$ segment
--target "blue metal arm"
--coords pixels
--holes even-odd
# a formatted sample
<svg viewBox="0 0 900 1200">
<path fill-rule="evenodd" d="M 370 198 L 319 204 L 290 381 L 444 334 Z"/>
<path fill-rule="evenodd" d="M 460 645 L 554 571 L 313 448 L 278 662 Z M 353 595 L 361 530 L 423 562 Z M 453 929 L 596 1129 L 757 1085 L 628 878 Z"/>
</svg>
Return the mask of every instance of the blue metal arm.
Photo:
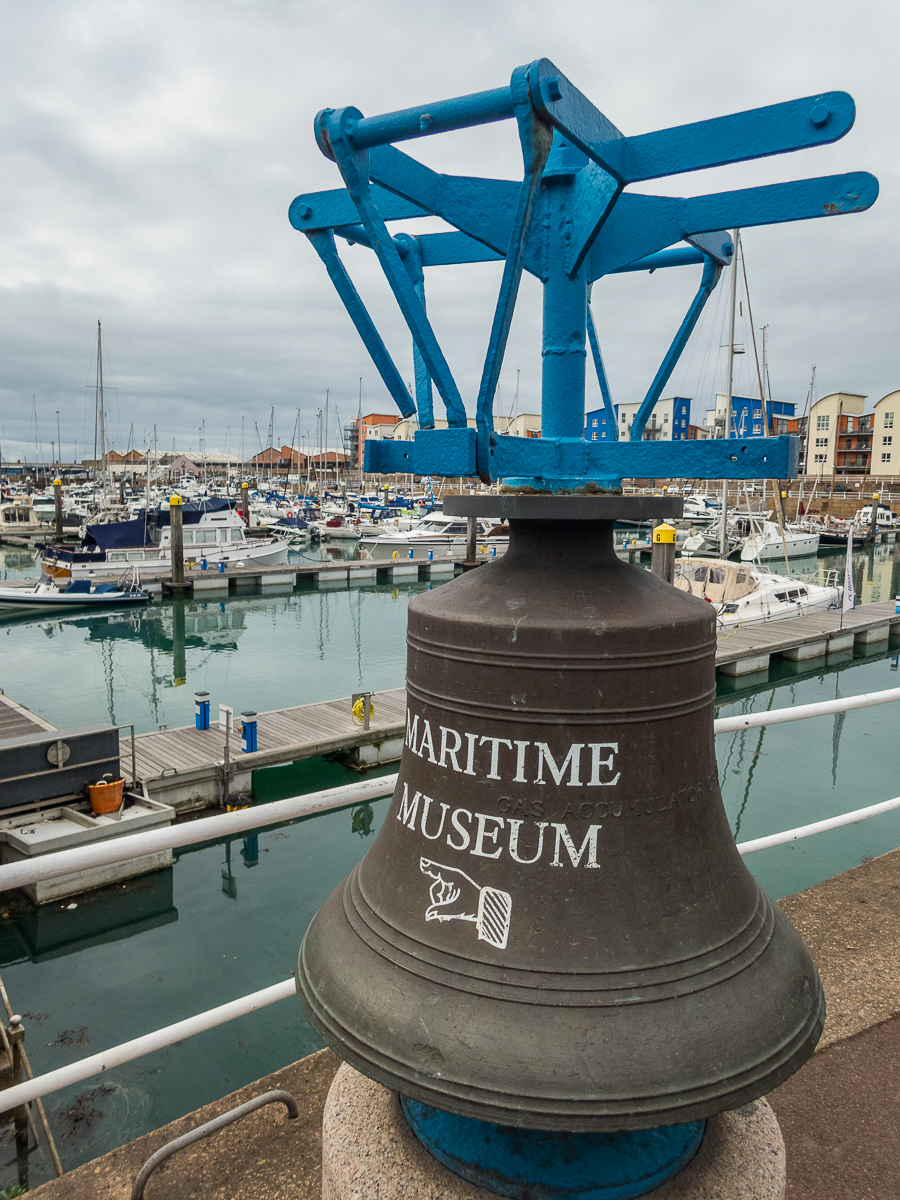
<svg viewBox="0 0 900 1200">
<path fill-rule="evenodd" d="M 425 429 L 434 428 L 432 381 L 417 344 L 413 342 L 413 351 L 416 406 L 418 410 L 419 427 Z M 424 311 L 426 307 L 424 273 L 421 247 L 418 239 L 408 234 L 400 234 L 394 239 L 400 251 L 415 291 Z"/>
<path fill-rule="evenodd" d="M 354 108 L 335 111 L 328 110 L 319 116 L 328 127 L 319 131 L 327 141 L 364 226 L 416 344 L 444 402 L 449 426 L 466 426 L 466 414 L 459 392 L 427 317 L 371 194 L 367 153 L 353 150 L 348 136 L 360 115 Z"/>
<path fill-rule="evenodd" d="M 683 199 L 624 193 L 596 239 L 591 255 L 589 273 L 592 280 L 610 273 L 618 268 L 693 235 L 727 227 L 748 227 L 866 211 L 874 202 L 878 193 L 877 179 L 867 173 L 859 172 Z"/>
<path fill-rule="evenodd" d="M 596 333 L 595 325 L 590 307 L 590 297 L 589 295 L 587 314 L 587 330 L 590 347 L 606 414 L 608 418 L 612 436 L 611 440 L 617 441 L 619 437 L 618 424 L 616 412 L 611 396 L 605 366 Z"/>
<path fill-rule="evenodd" d="M 490 447 L 493 436 L 493 400 L 499 378 L 525 260 L 527 240 L 530 231 L 537 188 L 551 147 L 552 135 L 546 125 L 537 118 L 530 101 L 525 68 L 513 73 L 510 89 L 514 105 L 524 163 L 524 179 L 520 189 L 510 237 L 478 395 L 476 413 L 476 458 L 479 475 L 484 482 L 491 483 Z"/>
<path fill-rule="evenodd" d="M 632 423 L 630 441 L 640 441 L 647 421 L 654 408 L 680 357 L 707 301 L 718 282 L 723 267 L 709 259 L 704 267 L 699 288 L 678 331 L 675 336 L 639 409 Z"/>
<path fill-rule="evenodd" d="M 403 415 L 409 417 L 415 413 L 415 406 L 394 363 L 337 253 L 333 235 L 330 231 L 316 231 L 307 235 L 322 260 L 335 287 L 374 362 L 385 385 Z"/>
</svg>

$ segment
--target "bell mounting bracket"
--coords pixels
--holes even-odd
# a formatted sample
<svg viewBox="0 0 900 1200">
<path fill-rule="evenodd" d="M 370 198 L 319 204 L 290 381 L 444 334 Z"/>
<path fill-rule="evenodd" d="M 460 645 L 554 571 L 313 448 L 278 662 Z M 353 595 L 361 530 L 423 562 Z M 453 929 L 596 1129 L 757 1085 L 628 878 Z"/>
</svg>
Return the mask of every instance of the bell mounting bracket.
<svg viewBox="0 0 900 1200">
<path fill-rule="evenodd" d="M 852 98 L 844 92 L 831 92 L 636 136 L 626 136 L 546 58 L 514 70 L 508 86 L 367 118 L 355 107 L 322 110 L 314 121 L 318 146 L 339 168 L 345 187 L 296 197 L 289 209 L 290 224 L 309 237 L 401 414 L 418 418 L 414 441 L 366 441 L 365 466 L 367 471 L 503 480 L 507 487 L 573 493 L 617 490 L 623 477 L 788 478 L 797 474 L 799 439 L 787 436 L 745 439 L 642 441 L 644 427 L 734 249 L 729 229 L 861 212 L 874 204 L 879 186 L 872 174 L 856 172 L 684 198 L 634 193 L 633 184 L 831 143 L 848 133 L 856 115 Z M 618 423 L 590 305 L 592 284 L 610 274 L 693 265 L 701 268 L 700 284 L 634 418 L 629 441 L 618 441 Z M 425 267 L 502 260 L 502 274 L 475 406 L 474 426 L 426 311 Z M 492 409 L 523 270 L 543 284 L 541 438 L 503 436 L 494 429 Z M 504 120 L 516 123 L 523 161 L 522 181 L 442 175 L 396 148 L 395 143 Z M 416 396 L 411 396 L 337 250 L 337 239 L 367 247 L 376 254 L 412 337 Z M 588 348 L 598 377 L 611 440 L 585 441 L 585 376 Z M 452 228 L 447 232 L 391 235 L 388 223 L 437 216 Z M 435 428 L 433 388 L 443 401 L 446 428 Z"/>
</svg>

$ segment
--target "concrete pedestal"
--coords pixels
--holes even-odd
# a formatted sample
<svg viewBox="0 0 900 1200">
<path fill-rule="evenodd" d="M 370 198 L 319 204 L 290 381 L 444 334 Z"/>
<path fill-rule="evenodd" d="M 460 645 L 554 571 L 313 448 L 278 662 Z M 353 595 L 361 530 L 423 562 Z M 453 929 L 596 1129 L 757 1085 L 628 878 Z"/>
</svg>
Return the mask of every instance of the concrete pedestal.
<svg viewBox="0 0 900 1200">
<path fill-rule="evenodd" d="M 336 1075 L 328 1095 L 323 1118 L 322 1200 L 496 1200 L 496 1195 L 472 1185 L 447 1170 L 420 1144 L 406 1121 L 396 1094 L 343 1065 Z M 768 1102 L 761 1100 L 733 1112 L 721 1114 L 708 1120 L 706 1133 L 696 1156 L 676 1177 L 648 1194 L 654 1200 L 783 1200 L 785 1193 L 785 1150 L 780 1130 Z"/>
</svg>

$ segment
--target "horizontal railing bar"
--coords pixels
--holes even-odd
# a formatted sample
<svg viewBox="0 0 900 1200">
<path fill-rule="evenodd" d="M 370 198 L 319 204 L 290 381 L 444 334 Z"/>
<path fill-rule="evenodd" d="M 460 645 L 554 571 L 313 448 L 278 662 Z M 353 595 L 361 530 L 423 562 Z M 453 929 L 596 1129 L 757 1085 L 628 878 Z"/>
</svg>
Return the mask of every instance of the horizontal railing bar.
<svg viewBox="0 0 900 1200">
<path fill-rule="evenodd" d="M 847 825 L 857 823 L 874 816 L 900 808 L 900 797 L 859 809 L 852 812 L 829 818 L 790 830 L 739 843 L 737 847 L 740 853 L 744 855 L 783 844 Z"/>
<path fill-rule="evenodd" d="M 714 733 L 720 734 L 745 729 L 806 719 L 812 717 L 854 710 L 896 701 L 900 701 L 900 687 L 861 694 L 857 696 L 795 706 L 768 712 L 761 712 L 723 718 L 714 721 Z"/>
<path fill-rule="evenodd" d="M 37 856 L 17 862 L 0 865 L 0 891 L 6 890 L 80 871 L 90 870 L 119 862 L 226 836 L 383 797 L 392 793 L 398 775 L 393 774 L 343 786 L 167 827 L 114 838 L 100 844 L 91 844 Z"/>
<path fill-rule="evenodd" d="M 287 998 L 295 994 L 295 982 L 292 978 L 180 1021 L 6 1089 L 0 1091 L 0 1113 L 28 1103 L 49 1093 L 82 1081 L 157 1050 Z"/>
<path fill-rule="evenodd" d="M 94 1055 L 31 1080 L 0 1091 L 0 1113 L 32 1101 L 60 1088 L 81 1082 L 114 1066 L 119 1065 L 291 996 L 295 991 L 295 982 L 291 980 L 282 982 Z M 737 848 L 742 855 L 803 838 L 900 808 L 900 796 L 853 812 L 773 835 L 737 844 Z"/>
</svg>

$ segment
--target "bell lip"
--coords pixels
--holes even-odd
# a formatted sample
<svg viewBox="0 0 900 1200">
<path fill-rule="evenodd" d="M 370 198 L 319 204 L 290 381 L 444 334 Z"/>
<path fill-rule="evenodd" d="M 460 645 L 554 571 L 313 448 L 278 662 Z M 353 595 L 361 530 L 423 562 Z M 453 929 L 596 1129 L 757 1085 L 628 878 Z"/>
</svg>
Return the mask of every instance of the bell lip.
<svg viewBox="0 0 900 1200">
<path fill-rule="evenodd" d="M 371 1058 L 371 1048 L 358 1041 L 350 1032 L 324 1023 L 319 1009 L 305 992 L 303 972 L 298 969 L 295 987 L 304 1015 L 329 1048 L 352 1068 L 395 1092 L 436 1108 L 491 1124 L 546 1131 L 607 1132 L 641 1130 L 693 1122 L 740 1108 L 767 1095 L 796 1073 L 813 1053 L 824 1029 L 825 1001 L 821 991 L 819 1007 L 795 1034 L 783 1055 L 773 1055 L 762 1071 L 759 1064 L 731 1080 L 734 1086 L 708 1097 L 673 1106 L 662 1096 L 641 1103 L 637 1101 L 556 1101 L 553 1107 L 539 1108 L 537 1096 L 522 1096 L 517 1108 L 470 1098 L 440 1089 L 441 1080 L 428 1081 L 395 1071 Z"/>
<path fill-rule="evenodd" d="M 427 1075 L 373 1047 L 349 1029 L 320 1000 L 307 975 L 305 960 L 307 935 L 300 946 L 295 986 L 304 1015 L 326 1044 L 348 1065 L 393 1091 L 438 1108 L 489 1123 L 524 1128 L 577 1132 L 651 1129 L 663 1125 L 682 1124 L 732 1110 L 765 1096 L 793 1075 L 813 1053 L 825 1023 L 825 999 L 815 966 L 811 963 L 818 1001 L 803 1020 L 767 1054 L 726 1080 L 706 1082 L 693 1089 L 676 1093 L 683 1101 L 673 1105 L 671 1094 L 619 1099 L 562 1098 L 524 1094 L 513 1098 L 515 1107 L 496 1102 L 496 1094 L 472 1083 L 452 1081 L 441 1075 Z"/>
</svg>

